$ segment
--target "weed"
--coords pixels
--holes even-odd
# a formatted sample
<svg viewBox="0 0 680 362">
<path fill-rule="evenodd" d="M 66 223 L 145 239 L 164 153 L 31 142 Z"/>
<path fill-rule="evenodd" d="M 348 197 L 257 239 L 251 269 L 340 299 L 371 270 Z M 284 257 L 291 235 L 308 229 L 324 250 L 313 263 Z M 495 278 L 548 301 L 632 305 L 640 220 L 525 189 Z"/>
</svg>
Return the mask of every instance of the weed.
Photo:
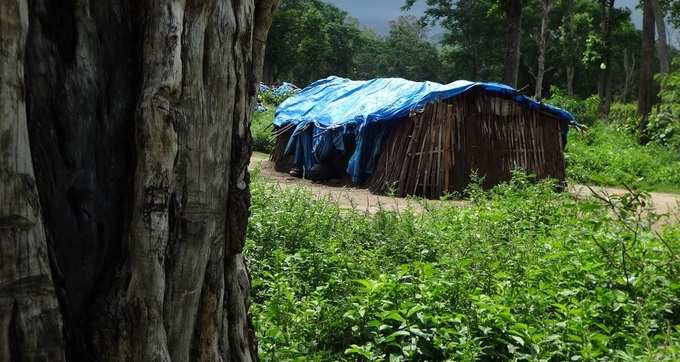
<svg viewBox="0 0 680 362">
<path fill-rule="evenodd" d="M 674 224 L 657 233 L 649 225 L 658 217 L 646 211 L 646 194 L 637 192 L 618 198 L 600 195 L 603 201 L 578 201 L 567 194 L 554 193 L 552 183 L 536 183 L 518 172 L 511 181 L 486 192 L 474 187 L 467 192 L 471 200 L 468 208 L 443 205 L 424 213 L 381 211 L 374 215 L 342 209 L 334 202 L 316 198 L 303 189 L 291 188 L 282 189 L 257 179 L 252 183 L 253 202 L 246 249 L 253 280 L 252 310 L 262 360 L 271 361 L 301 360 L 308 361 L 542 360 L 678 360 L 680 356 L 680 275 L 678 271 L 680 248 L 680 225 Z"/>
</svg>

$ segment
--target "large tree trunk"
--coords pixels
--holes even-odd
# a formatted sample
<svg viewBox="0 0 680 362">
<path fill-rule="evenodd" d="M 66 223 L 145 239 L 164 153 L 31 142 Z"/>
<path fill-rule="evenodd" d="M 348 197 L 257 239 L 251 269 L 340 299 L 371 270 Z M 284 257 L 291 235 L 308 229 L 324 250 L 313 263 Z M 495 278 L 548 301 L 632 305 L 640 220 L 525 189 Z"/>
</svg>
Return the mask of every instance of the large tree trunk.
<svg viewBox="0 0 680 362">
<path fill-rule="evenodd" d="M 10 154 L 10 164 L 0 163 L 0 220 L 18 220 L 18 227 L 0 229 L 0 361 L 19 359 L 37 351 L 55 360 L 64 359 L 75 361 L 110 360 L 158 361 L 219 360 L 249 361 L 257 358 L 254 336 L 247 316 L 249 279 L 241 252 L 249 206 L 247 163 L 251 152 L 249 127 L 263 62 L 266 37 L 277 0 L 157 0 L 142 2 L 127 0 L 31 0 L 2 0 L 0 10 L 2 85 L 0 131 L 9 129 L 9 142 L 0 142 L 1 155 Z M 18 44 L 8 57 L 5 44 Z M 4 200 L 18 200 L 6 211 Z M 36 182 L 32 182 L 31 156 L 35 167 Z M 21 307 L 30 304 L 29 316 Z"/>
<path fill-rule="evenodd" d="M 659 58 L 660 73 L 665 74 L 669 73 L 670 69 L 670 61 L 667 36 L 664 12 L 659 3 L 659 0 L 649 0 L 653 10 L 655 21 L 658 38 L 657 46 Z"/>
<path fill-rule="evenodd" d="M 648 116 L 651 110 L 652 104 L 652 87 L 653 78 L 652 69 L 654 57 L 654 18 L 653 9 L 650 1 L 643 1 L 643 23 L 642 38 L 641 55 L 640 76 L 638 102 L 638 112 L 642 117 L 639 125 L 640 143 L 647 143 L 646 131 L 648 120 Z"/>
<path fill-rule="evenodd" d="M 0 5 L 0 110 L 0 361 L 38 360 L 61 361 L 65 359 L 62 330 L 62 319 L 50 270 L 47 246 L 29 145 L 24 87 L 24 74 L 25 44 L 28 31 L 28 9 L 24 0 L 1 0 Z"/>
<path fill-rule="evenodd" d="M 522 0 L 504 0 L 505 9 L 505 13 L 507 21 L 508 29 L 506 44 L 506 48 L 504 70 L 504 82 L 510 86 L 517 87 L 521 53 L 520 48 L 522 29 Z"/>
<path fill-rule="evenodd" d="M 600 0 L 602 10 L 601 37 L 603 42 L 602 57 L 602 63 L 604 66 L 600 66 L 598 81 L 598 95 L 600 99 L 600 103 L 598 107 L 598 112 L 599 116 L 604 118 L 608 117 L 612 99 L 610 86 L 611 82 L 611 38 L 611 20 L 613 8 L 615 0 Z"/>
<path fill-rule="evenodd" d="M 548 25 L 551 8 L 550 0 L 542 0 L 542 18 L 539 38 L 538 61 L 538 67 L 536 75 L 536 84 L 534 97 L 537 99 L 541 98 L 542 94 L 542 88 L 545 71 L 546 50 Z"/>
</svg>

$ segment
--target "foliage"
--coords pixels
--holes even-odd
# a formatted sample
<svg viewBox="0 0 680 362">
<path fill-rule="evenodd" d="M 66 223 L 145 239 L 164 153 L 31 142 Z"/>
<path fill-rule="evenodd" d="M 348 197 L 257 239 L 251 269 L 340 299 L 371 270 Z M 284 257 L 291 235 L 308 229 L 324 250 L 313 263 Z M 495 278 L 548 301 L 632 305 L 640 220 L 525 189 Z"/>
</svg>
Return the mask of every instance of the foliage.
<svg viewBox="0 0 680 362">
<path fill-rule="evenodd" d="M 671 0 L 668 0 L 664 2 L 668 4 L 667 5 L 669 9 L 669 19 L 671 23 L 676 29 L 680 27 L 680 2 Z"/>
<path fill-rule="evenodd" d="M 268 49 L 265 63 L 276 81 L 288 80 L 304 86 L 312 81 L 332 75 L 361 79 L 381 77 L 400 77 L 415 80 L 431 80 L 445 83 L 459 79 L 490 81 L 500 81 L 503 75 L 507 27 L 502 0 L 425 0 L 426 10 L 420 21 L 412 17 L 402 16 L 392 20 L 389 34 L 382 36 L 364 27 L 337 7 L 321 0 L 283 0 L 274 20 L 268 39 Z M 635 64 L 639 64 L 640 33 L 630 19 L 630 10 L 615 7 L 611 13 L 611 32 L 608 42 L 602 39 L 603 2 L 599 0 L 559 0 L 553 4 L 548 23 L 545 84 L 567 89 L 584 99 L 597 91 L 598 75 L 604 65 L 606 54 L 610 55 L 610 71 L 614 96 L 627 101 L 635 91 Z M 520 85 L 533 85 L 538 54 L 536 35 L 539 31 L 541 22 L 540 7 L 537 0 L 525 0 L 523 11 L 521 50 Z M 438 34 L 438 41 L 428 39 L 428 25 L 436 24 L 444 28 L 444 34 Z M 405 8 L 413 6 L 416 0 L 402 0 Z M 672 6 L 664 5 L 671 15 Z M 629 67 L 624 67 L 624 53 Z"/>
<path fill-rule="evenodd" d="M 581 133 L 575 130 L 570 133 L 566 150 L 568 178 L 580 183 L 615 186 L 628 185 L 648 190 L 680 192 L 680 154 L 654 143 L 642 146 L 638 144 L 635 135 L 617 127 L 617 123 L 606 124 L 602 122 L 597 122 L 585 132 Z"/>
<path fill-rule="evenodd" d="M 638 112 L 636 104 L 630 103 L 615 102 L 611 106 L 609 116 L 610 123 L 618 130 L 626 131 L 632 134 L 637 134 L 641 118 Z"/>
<path fill-rule="evenodd" d="M 585 45 L 594 42 L 591 40 L 594 28 L 593 10 L 589 7 L 593 4 L 586 1 L 563 1 L 558 9 L 564 12 L 558 30 L 557 46 L 559 50 L 562 61 L 565 65 L 575 67 L 579 65 L 586 65 L 579 63 L 584 59 L 590 59 L 589 49 Z"/>
<path fill-rule="evenodd" d="M 285 92 L 278 91 L 278 93 L 275 89 L 271 88 L 257 94 L 259 99 L 263 104 L 276 107 L 280 105 L 284 101 L 289 98 L 295 95 L 297 93 L 294 91 L 283 91 Z"/>
<path fill-rule="evenodd" d="M 274 80 L 290 80 L 301 85 L 332 75 L 365 79 L 379 77 L 400 77 L 419 81 L 440 79 L 441 67 L 438 49 L 427 38 L 428 29 L 413 17 L 401 16 L 391 22 L 388 36 L 382 37 L 367 29 L 363 28 L 355 19 L 348 17 L 346 13 L 331 4 L 318 0 L 284 0 L 275 16 L 268 40 L 268 49 L 266 63 L 272 67 Z"/>
<path fill-rule="evenodd" d="M 365 28 L 361 30 L 360 46 L 353 61 L 353 66 L 351 76 L 356 79 L 369 79 L 386 76 L 385 72 L 387 68 L 387 63 L 389 60 L 388 55 L 390 51 L 387 46 L 385 39 L 370 29 Z"/>
<path fill-rule="evenodd" d="M 267 110 L 264 112 L 255 112 L 253 118 L 252 123 L 250 128 L 252 136 L 252 146 L 254 151 L 269 153 L 274 149 L 274 141 L 271 136 L 272 124 L 274 117 L 274 112 L 275 108 L 271 106 L 266 106 Z"/>
<path fill-rule="evenodd" d="M 611 72 L 614 91 L 624 93 L 632 88 L 622 86 L 626 79 L 622 68 L 624 49 L 626 54 L 637 57 L 638 53 L 633 50 L 638 48 L 640 43 L 638 33 L 630 18 L 630 11 L 615 7 L 611 13 L 611 33 L 608 42 L 602 39 L 602 23 L 604 19 L 603 2 L 598 0 L 561 0 L 551 2 L 552 8 L 548 22 L 546 66 L 545 82 L 568 90 L 569 70 L 573 71 L 573 91 L 581 97 L 586 97 L 597 90 L 597 75 L 604 63 L 606 53 L 611 55 Z M 498 81 L 502 75 L 507 29 L 502 0 L 463 0 L 459 1 L 443 0 L 425 0 L 427 6 L 422 21 L 430 23 L 439 23 L 446 31 L 442 42 L 441 60 L 445 74 L 460 78 Z M 520 79 L 519 84 L 533 84 L 538 55 L 537 36 L 542 21 L 541 7 L 536 0 L 528 0 L 523 2 Z M 406 9 L 416 4 L 416 0 L 404 0 Z"/>
<path fill-rule="evenodd" d="M 572 113 L 578 122 L 585 125 L 592 125 L 598 120 L 597 110 L 600 100 L 595 94 L 586 99 L 581 99 L 574 97 L 570 97 L 559 88 L 555 86 L 551 86 L 550 91 L 550 97 L 544 101 L 546 103 L 564 109 Z"/>
<path fill-rule="evenodd" d="M 255 177 L 246 251 L 253 279 L 252 310 L 262 360 L 269 361 L 315 361 L 536 360 L 677 360 L 680 356 L 680 262 L 680 228 L 675 223 L 657 236 L 649 226 L 656 216 L 643 212 L 644 194 L 637 193 L 616 199 L 607 199 L 613 212 L 596 202 L 578 202 L 566 194 L 555 194 L 551 183 L 535 184 L 519 173 L 512 181 L 487 192 L 471 187 L 469 208 L 442 205 L 418 215 L 407 209 L 399 213 L 381 212 L 371 216 L 354 210 L 344 210 L 330 200 L 320 200 L 299 188 L 280 189 Z"/>
<path fill-rule="evenodd" d="M 390 22 L 390 32 L 385 42 L 387 52 L 385 62 L 386 68 L 384 73 L 388 76 L 400 77 L 416 81 L 438 80 L 440 64 L 438 51 L 434 45 L 427 40 L 427 28 L 417 21 L 415 17 L 400 16 L 397 20 Z"/>
<path fill-rule="evenodd" d="M 347 13 L 332 5 L 320 0 L 283 0 L 278 11 L 274 17 L 268 40 L 266 59 L 266 63 L 272 66 L 275 78 L 279 80 L 288 80 L 298 84 L 303 85 L 331 74 L 342 76 L 348 76 L 351 71 L 354 57 L 360 45 L 360 31 L 355 21 L 348 17 Z"/>
<path fill-rule="evenodd" d="M 506 31 L 503 18 L 502 12 L 495 9 L 496 0 L 461 0 L 454 5 L 447 1 L 428 1 L 428 8 L 425 20 L 431 22 L 440 21 L 446 30 L 443 40 L 442 56 L 443 66 L 447 74 L 460 78 L 475 80 L 498 80 L 502 78 Z M 413 5 L 413 1 L 408 0 L 406 5 Z"/>
<path fill-rule="evenodd" d="M 455 75 L 456 79 L 462 78 L 474 80 L 489 80 L 498 81 L 502 79 L 504 66 L 506 44 L 508 29 L 502 0 L 463 0 L 459 1 L 441 0 L 427 0 L 425 14 L 421 20 L 427 23 L 440 23 L 446 31 L 442 41 L 442 53 L 443 67 L 447 74 Z M 405 0 L 404 8 L 409 8 L 416 4 L 416 0 Z"/>
<path fill-rule="evenodd" d="M 680 59 L 676 59 L 674 66 L 675 70 L 666 75 L 657 75 L 661 88 L 659 95 L 661 102 L 657 109 L 650 118 L 646 131 L 651 140 L 665 146 L 680 152 Z"/>
</svg>

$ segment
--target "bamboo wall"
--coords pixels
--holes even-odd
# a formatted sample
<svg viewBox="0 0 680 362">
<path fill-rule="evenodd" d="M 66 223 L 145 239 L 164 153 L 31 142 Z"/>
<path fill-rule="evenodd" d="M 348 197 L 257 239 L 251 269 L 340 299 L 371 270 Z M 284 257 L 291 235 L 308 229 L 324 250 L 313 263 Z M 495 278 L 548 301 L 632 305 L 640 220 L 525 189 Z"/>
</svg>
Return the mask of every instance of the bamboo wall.
<svg viewBox="0 0 680 362">
<path fill-rule="evenodd" d="M 289 125 L 275 131 L 274 131 L 273 135 L 276 139 L 275 147 L 270 156 L 270 161 L 273 162 L 275 170 L 279 172 L 289 172 L 294 165 L 291 155 L 287 156 L 285 154 L 285 150 L 295 128 L 293 125 Z"/>
<path fill-rule="evenodd" d="M 470 173 L 476 170 L 479 176 L 484 177 L 484 187 L 491 187 L 510 178 L 512 169 L 524 169 L 542 178 L 550 177 L 563 181 L 565 176 L 565 165 L 560 130 L 560 120 L 538 110 L 528 110 L 512 101 L 478 92 L 471 92 L 448 103 L 441 102 L 428 105 L 423 112 L 402 121 L 389 136 L 380 157 L 376 171 L 368 184 L 371 191 L 377 193 L 395 192 L 397 196 L 415 195 L 437 199 L 448 193 L 464 190 L 470 181 Z"/>
</svg>

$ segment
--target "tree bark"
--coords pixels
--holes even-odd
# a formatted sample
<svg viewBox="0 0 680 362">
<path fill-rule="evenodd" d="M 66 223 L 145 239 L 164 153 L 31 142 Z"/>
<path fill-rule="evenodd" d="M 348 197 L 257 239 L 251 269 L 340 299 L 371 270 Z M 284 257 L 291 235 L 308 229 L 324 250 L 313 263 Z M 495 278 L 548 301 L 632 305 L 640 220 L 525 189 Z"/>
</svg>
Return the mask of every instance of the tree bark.
<svg viewBox="0 0 680 362">
<path fill-rule="evenodd" d="M 539 38 L 538 61 L 538 67 L 536 75 L 536 84 L 534 97 L 537 99 L 541 98 L 542 94 L 542 88 L 545 70 L 547 34 L 551 5 L 550 0 L 542 0 L 542 18 Z"/>
<path fill-rule="evenodd" d="M 573 85 L 575 73 L 575 67 L 572 62 L 571 64 L 567 65 L 566 69 L 567 85 L 567 93 L 569 97 L 574 96 L 574 90 Z"/>
<path fill-rule="evenodd" d="M 0 4 L 0 86 L 0 361 L 31 361 L 36 360 L 63 361 L 65 357 L 63 345 L 62 321 L 48 259 L 48 249 L 40 211 L 40 205 L 29 147 L 24 87 L 24 51 L 28 30 L 28 9 L 24 0 L 2 0 Z"/>
<path fill-rule="evenodd" d="M 0 163 L 0 220 L 19 220 L 20 228 L 0 228 L 0 360 L 5 360 L 4 350 L 21 357 L 37 351 L 54 360 L 256 361 L 257 349 L 247 313 L 250 283 L 242 251 L 249 204 L 247 164 L 251 153 L 249 128 L 263 63 L 267 34 L 278 0 L 150 0 L 146 2 L 119 0 L 12 0 L 0 4 L 2 86 L 0 136 L 7 127 L 10 141 L 0 142 L 0 148 L 14 163 Z M 5 42 L 16 42 L 16 50 L 7 56 Z M 22 305 L 31 305 L 31 318 L 23 317 Z M 5 200 L 19 200 L 5 211 Z M 36 334 L 34 341 L 22 334 L 28 331 Z M 21 281 L 29 276 L 32 284 Z"/>
<path fill-rule="evenodd" d="M 560 35 L 566 39 L 564 48 L 561 49 L 561 56 L 565 63 L 566 86 L 568 96 L 574 96 L 574 89 L 573 85 L 575 74 L 575 67 L 574 54 L 576 51 L 573 40 L 575 36 L 575 27 L 573 22 L 574 10 L 574 0 L 563 1 L 564 15 L 562 19 L 562 29 L 563 33 Z"/>
<path fill-rule="evenodd" d="M 670 70 L 670 61 L 667 36 L 664 12 L 659 3 L 659 0 L 649 0 L 653 10 L 658 38 L 657 45 L 659 58 L 660 74 L 668 74 Z"/>
<path fill-rule="evenodd" d="M 628 102 L 628 98 L 630 91 L 630 87 L 633 81 L 634 72 L 637 65 L 635 56 L 630 55 L 628 49 L 624 49 L 624 55 L 623 59 L 624 65 L 625 77 L 623 93 L 622 97 L 623 103 Z"/>
<path fill-rule="evenodd" d="M 600 98 L 600 103 L 598 107 L 598 113 L 600 117 L 607 118 L 609 113 L 611 102 L 611 93 L 610 89 L 611 75 L 611 46 L 610 42 L 611 34 L 611 15 L 615 0 L 600 0 L 603 14 L 603 17 L 601 25 L 601 35 L 603 43 L 602 56 L 602 63 L 604 64 L 604 68 L 600 67 L 598 82 L 598 95 Z"/>
<path fill-rule="evenodd" d="M 508 31 L 506 43 L 506 49 L 504 69 L 504 82 L 516 88 L 518 85 L 518 79 L 521 53 L 520 48 L 522 29 L 522 0 L 504 0 L 505 11 L 508 27 Z"/>
<path fill-rule="evenodd" d="M 646 131 L 648 120 L 648 116 L 651 110 L 653 78 L 652 73 L 652 68 L 654 56 L 654 16 L 651 1 L 643 1 L 643 26 L 642 35 L 641 56 L 640 75 L 638 101 L 638 112 L 642 117 L 639 126 L 640 143 L 647 143 Z"/>
</svg>

